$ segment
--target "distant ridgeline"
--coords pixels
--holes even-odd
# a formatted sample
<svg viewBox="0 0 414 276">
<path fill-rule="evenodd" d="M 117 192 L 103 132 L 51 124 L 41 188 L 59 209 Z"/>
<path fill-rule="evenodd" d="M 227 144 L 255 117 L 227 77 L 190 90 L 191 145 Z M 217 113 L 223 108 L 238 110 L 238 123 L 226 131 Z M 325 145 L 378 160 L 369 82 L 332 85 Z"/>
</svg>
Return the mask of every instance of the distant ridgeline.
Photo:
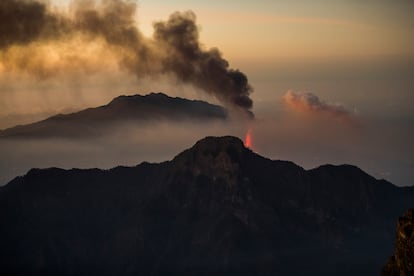
<svg viewBox="0 0 414 276">
<path fill-rule="evenodd" d="M 335 166 L 327 165 L 311 170 L 305 170 L 291 162 L 269 160 L 244 147 L 242 141 L 234 137 L 206 137 L 171 160 L 158 164 L 143 163 L 135 167 L 119 167 L 109 170 L 91 169 L 87 170 L 33 169 L 24 176 L 15 179 L 0 189 L 0 275 L 227 275 L 379 275 L 384 264 L 391 254 L 394 241 L 395 219 L 414 204 L 414 187 L 397 187 L 384 180 L 377 180 L 356 167 L 348 165 Z M 129 98 L 119 98 L 109 105 L 116 106 Z M 148 97 L 163 98 L 162 94 Z"/>
<path fill-rule="evenodd" d="M 0 138 L 42 138 L 55 137 L 72 138 L 88 136 L 100 135 L 105 132 L 105 128 L 111 127 L 120 123 L 124 124 L 133 122 L 142 124 L 161 120 L 174 121 L 190 121 L 223 120 L 227 118 L 228 114 L 225 108 L 202 101 L 185 99 L 177 97 L 173 98 L 161 93 L 153 93 L 146 95 L 120 96 L 112 100 L 109 104 L 94 108 L 89 108 L 75 113 L 67 114 L 60 114 L 32 124 L 17 126 L 4 130 L 0 130 Z"/>
</svg>

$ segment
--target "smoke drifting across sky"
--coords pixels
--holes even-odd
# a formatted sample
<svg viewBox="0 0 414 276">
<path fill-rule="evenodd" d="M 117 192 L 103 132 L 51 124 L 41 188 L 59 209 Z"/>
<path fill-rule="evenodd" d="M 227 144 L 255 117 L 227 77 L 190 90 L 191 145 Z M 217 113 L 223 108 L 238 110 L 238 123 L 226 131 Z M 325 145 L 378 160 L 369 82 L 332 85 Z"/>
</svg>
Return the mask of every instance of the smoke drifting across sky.
<svg viewBox="0 0 414 276">
<path fill-rule="evenodd" d="M 138 78 L 161 76 L 170 76 L 183 83 L 190 84 L 215 97 L 228 106 L 242 108 L 251 115 L 252 101 L 249 95 L 253 91 L 245 74 L 229 67 L 229 63 L 216 48 L 206 50 L 200 42 L 195 13 L 190 11 L 182 13 L 178 12 L 171 15 L 168 20 L 154 23 L 154 33 L 151 39 L 142 35 L 135 22 L 136 3 L 121 0 L 83 1 L 73 1 L 68 12 L 59 11 L 43 2 L 26 0 L 1 0 L 0 5 L 0 72 L 24 72 L 43 79 L 53 78 L 60 74 L 75 71 L 94 72 L 105 66 L 116 64 L 122 69 Z"/>
<path fill-rule="evenodd" d="M 312 115 L 313 114 L 319 114 L 336 119 L 338 119 L 344 122 L 353 124 L 357 122 L 352 114 L 352 113 L 339 104 L 334 104 L 328 103 L 321 99 L 313 93 L 307 92 L 297 93 L 290 90 L 286 92 L 283 96 L 283 101 L 290 109 Z"/>
</svg>

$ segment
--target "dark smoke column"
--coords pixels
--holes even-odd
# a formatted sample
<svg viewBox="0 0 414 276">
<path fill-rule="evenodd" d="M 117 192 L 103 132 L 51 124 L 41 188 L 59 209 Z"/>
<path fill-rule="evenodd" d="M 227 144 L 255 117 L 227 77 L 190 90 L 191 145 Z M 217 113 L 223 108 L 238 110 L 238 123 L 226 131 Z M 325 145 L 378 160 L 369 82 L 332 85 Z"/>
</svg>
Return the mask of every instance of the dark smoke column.
<svg viewBox="0 0 414 276">
<path fill-rule="evenodd" d="M 75 38 L 80 39 L 78 51 L 69 53 L 74 58 L 81 56 L 79 52 L 90 43 L 98 42 L 118 60 L 120 67 L 138 78 L 149 76 L 155 77 L 163 74 L 172 75 L 182 82 L 191 84 L 214 96 L 229 107 L 235 107 L 245 111 L 248 115 L 253 116 L 250 94 L 253 90 L 244 74 L 238 70 L 229 68 L 229 63 L 222 56 L 218 49 L 204 50 L 199 41 L 199 31 L 196 24 L 196 15 L 190 11 L 182 13 L 178 12 L 172 14 L 168 20 L 154 23 L 154 35 L 151 39 L 143 36 L 135 23 L 136 3 L 122 0 L 88 1 L 73 1 L 72 12 L 67 13 L 52 9 L 48 2 L 37 0 L 0 0 L 0 61 L 6 69 L 13 68 L 44 78 L 50 78 L 56 76 L 56 69 L 44 67 L 41 63 L 28 67 L 26 63 L 12 57 L 8 58 L 7 51 L 14 46 L 19 46 L 19 52 L 29 57 L 37 54 L 37 60 L 48 59 L 44 52 L 36 52 L 36 46 L 44 44 L 65 41 Z"/>
<path fill-rule="evenodd" d="M 168 21 L 154 23 L 154 39 L 158 45 L 165 49 L 165 56 L 162 61 L 162 67 L 165 72 L 173 72 L 180 81 L 191 83 L 209 93 L 215 96 L 220 100 L 228 104 L 234 105 L 245 110 L 250 114 L 253 103 L 249 96 L 253 91 L 245 74 L 237 70 L 229 68 L 229 63 L 222 56 L 219 50 L 214 48 L 207 51 L 202 49 L 199 40 L 199 31 L 196 25 L 196 17 L 193 12 L 189 11 L 184 13 L 177 12 L 171 15 Z"/>
</svg>

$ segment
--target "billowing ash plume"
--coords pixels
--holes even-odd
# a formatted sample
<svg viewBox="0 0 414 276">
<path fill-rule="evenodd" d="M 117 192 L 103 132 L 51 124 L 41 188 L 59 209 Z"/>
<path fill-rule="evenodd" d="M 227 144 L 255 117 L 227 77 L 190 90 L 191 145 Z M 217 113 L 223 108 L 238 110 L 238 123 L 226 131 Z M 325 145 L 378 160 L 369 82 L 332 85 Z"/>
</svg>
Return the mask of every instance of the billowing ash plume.
<svg viewBox="0 0 414 276">
<path fill-rule="evenodd" d="M 16 44 L 24 44 L 29 43 L 39 38 L 44 30 L 48 29 L 48 24 L 54 24 L 55 18 L 47 13 L 46 6 L 42 3 L 19 0 L 4 0 L 0 2 L 0 47 L 3 48 Z"/>
<path fill-rule="evenodd" d="M 180 80 L 191 82 L 209 92 L 214 94 L 219 91 L 216 95 L 220 100 L 229 101 L 244 108 L 252 108 L 252 100 L 248 97 L 252 89 L 248 83 L 247 77 L 241 72 L 237 70 L 229 69 L 229 65 L 227 61 L 223 59 L 218 49 L 212 49 L 208 51 L 201 49 L 198 37 L 198 30 L 195 21 L 195 15 L 191 11 L 184 14 L 178 13 L 172 14 L 167 22 L 159 22 L 154 24 L 154 38 L 157 44 L 163 46 L 167 51 L 167 55 L 163 61 L 163 69 L 174 72 Z"/>
<path fill-rule="evenodd" d="M 214 48 L 207 50 L 202 47 L 199 41 L 199 31 L 196 24 L 196 17 L 193 12 L 173 13 L 167 21 L 154 23 L 154 34 L 152 38 L 147 38 L 143 36 L 137 27 L 134 19 L 136 11 L 136 4 L 121 0 L 103 0 L 98 4 L 93 1 L 74 1 L 71 5 L 71 11 L 67 13 L 55 11 L 45 3 L 33 0 L 1 0 L 0 5 L 0 65 L 6 70 L 21 70 L 45 78 L 53 77 L 58 72 L 57 67 L 64 71 L 66 67 L 74 66 L 74 60 L 80 60 L 79 67 L 88 67 L 82 55 L 82 48 L 92 43 L 101 43 L 105 49 L 110 51 L 112 57 L 116 59 L 121 68 L 138 77 L 168 75 L 174 77 L 181 82 L 191 84 L 214 96 L 225 104 L 239 107 L 249 112 L 252 106 L 252 101 L 249 95 L 253 91 L 246 76 L 240 71 L 229 68 L 229 64 L 222 56 L 219 50 Z M 47 50 L 40 51 L 42 45 L 52 45 L 56 52 L 58 62 L 51 61 Z M 71 51 L 61 45 L 76 39 L 76 45 Z M 61 48 L 66 49 L 61 51 L 55 50 Z M 59 47 L 53 44 L 61 43 Z"/>
</svg>

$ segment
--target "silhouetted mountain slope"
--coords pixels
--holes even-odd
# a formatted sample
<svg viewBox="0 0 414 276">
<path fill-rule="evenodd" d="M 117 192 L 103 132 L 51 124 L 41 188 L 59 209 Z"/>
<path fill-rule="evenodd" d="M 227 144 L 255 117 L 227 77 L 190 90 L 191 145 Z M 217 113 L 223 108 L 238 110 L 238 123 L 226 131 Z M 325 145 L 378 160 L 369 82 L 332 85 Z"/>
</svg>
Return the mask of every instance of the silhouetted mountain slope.
<svg viewBox="0 0 414 276">
<path fill-rule="evenodd" d="M 414 187 L 399 188 L 385 181 L 375 179 L 354 166 L 324 166 L 308 171 L 290 162 L 269 160 L 244 147 L 242 141 L 234 137 L 207 137 L 178 155 L 171 161 L 158 164 L 143 163 L 132 168 L 120 167 L 109 170 L 65 170 L 54 168 L 44 170 L 34 169 L 24 176 L 16 178 L 0 190 L 0 275 L 243 275 L 378 275 L 393 246 L 395 217 L 414 204 Z"/>
<path fill-rule="evenodd" d="M 398 276 L 402 275 L 406 276 L 410 276 L 414 275 L 414 209 L 410 209 L 405 212 L 403 216 L 398 219 L 396 233 L 396 240 L 395 245 L 394 254 L 388 261 L 386 265 L 383 270 L 381 275 L 386 276 Z"/>
<path fill-rule="evenodd" d="M 120 96 L 112 100 L 109 104 L 99 107 L 86 109 L 75 113 L 67 114 L 60 114 L 32 124 L 18 126 L 0 131 L 0 137 L 17 137 L 21 138 L 34 137 L 74 137 L 90 135 L 98 135 L 105 132 L 105 129 L 120 123 L 124 124 L 130 122 L 138 123 L 149 122 L 156 120 L 222 120 L 227 118 L 227 112 L 223 107 L 196 100 L 189 100 L 177 97 L 173 98 L 161 93 L 153 93 L 143 96 L 139 95 L 129 96 Z"/>
</svg>

